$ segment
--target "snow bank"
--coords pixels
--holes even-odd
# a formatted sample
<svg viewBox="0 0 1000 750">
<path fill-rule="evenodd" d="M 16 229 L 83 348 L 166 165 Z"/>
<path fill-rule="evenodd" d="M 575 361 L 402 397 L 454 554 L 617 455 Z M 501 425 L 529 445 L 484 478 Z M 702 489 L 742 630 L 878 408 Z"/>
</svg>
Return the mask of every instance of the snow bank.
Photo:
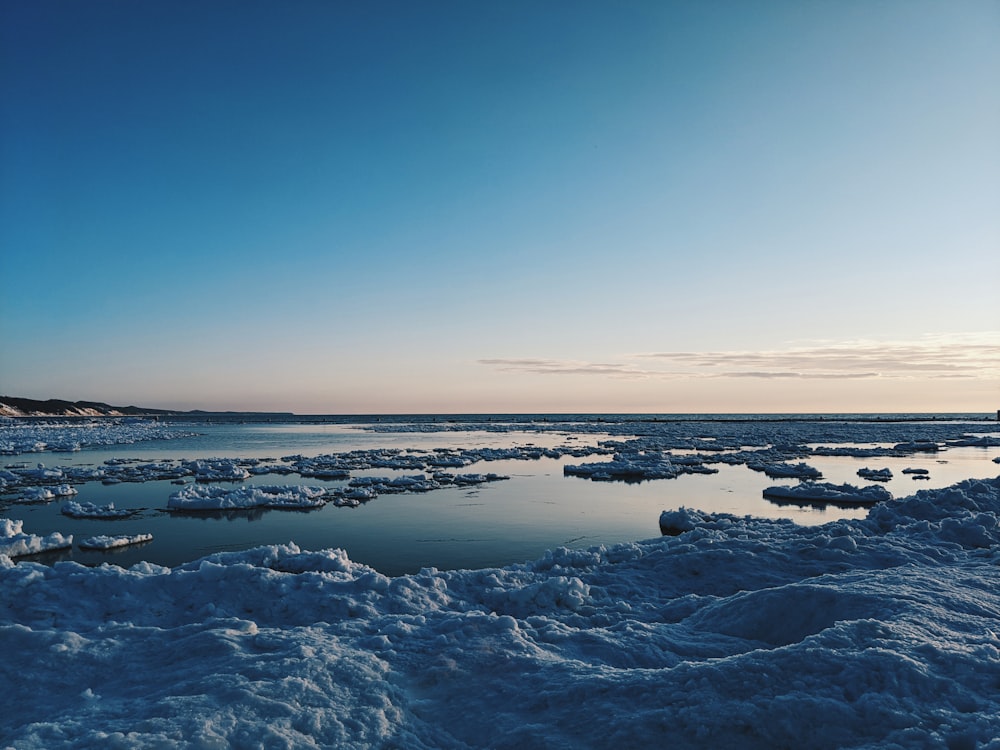
<svg viewBox="0 0 1000 750">
<path fill-rule="evenodd" d="M 4 556 L 11 558 L 34 554 L 46 551 L 68 548 L 72 546 L 73 535 L 63 535 L 59 533 L 53 533 L 44 537 L 23 533 L 23 520 L 0 518 L 0 568 L 4 563 Z"/>
<path fill-rule="evenodd" d="M 865 520 L 834 522 L 820 527 L 689 511 L 673 519 L 685 527 L 675 536 L 588 550 L 555 549 L 535 562 L 498 569 L 422 573 L 391 579 L 350 561 L 341 550 L 307 552 L 290 545 L 219 554 L 177 568 L 18 564 L 0 566 L 0 640 L 6 673 L 18 679 L 0 695 L 0 742 L 23 750 L 92 747 L 611 748 L 668 746 L 678 748 L 996 748 L 1000 730 L 1000 593 L 995 585 L 1000 541 L 1000 479 L 968 482 L 874 507 Z"/>
<path fill-rule="evenodd" d="M 183 489 L 171 494 L 168 503 L 168 509 L 174 511 L 211 511 L 237 509 L 267 508 L 274 509 L 307 509 L 321 507 L 327 502 L 326 488 L 301 486 L 248 486 L 231 489 L 218 486 L 188 485 Z"/>
</svg>

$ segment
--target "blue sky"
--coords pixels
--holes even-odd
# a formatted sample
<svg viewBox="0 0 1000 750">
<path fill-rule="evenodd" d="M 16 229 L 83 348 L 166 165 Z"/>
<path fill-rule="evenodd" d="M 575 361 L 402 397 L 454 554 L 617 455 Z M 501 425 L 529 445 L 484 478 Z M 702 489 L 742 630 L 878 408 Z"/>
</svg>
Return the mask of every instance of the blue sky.
<svg viewBox="0 0 1000 750">
<path fill-rule="evenodd" d="M 415 2 L 0 2 L 0 393 L 23 397 L 87 399 L 170 408 L 294 410 L 299 413 L 593 411 L 992 411 L 1000 405 L 1000 9 L 996 2 Z"/>
</svg>

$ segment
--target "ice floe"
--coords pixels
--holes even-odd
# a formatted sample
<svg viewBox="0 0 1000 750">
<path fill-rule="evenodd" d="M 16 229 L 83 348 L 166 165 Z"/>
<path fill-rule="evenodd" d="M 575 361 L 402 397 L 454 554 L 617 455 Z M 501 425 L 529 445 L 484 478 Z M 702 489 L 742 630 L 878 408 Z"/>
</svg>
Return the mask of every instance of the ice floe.
<svg viewBox="0 0 1000 750">
<path fill-rule="evenodd" d="M 863 467 L 856 472 L 859 477 L 871 481 L 887 482 L 891 480 L 893 476 L 892 471 L 888 468 L 874 469 L 867 467 Z"/>
<path fill-rule="evenodd" d="M 681 474 L 700 473 L 715 473 L 717 470 L 704 464 L 700 461 L 689 458 L 676 461 L 671 457 L 656 451 L 637 451 L 626 453 L 616 453 L 611 461 L 594 462 L 581 464 L 568 464 L 563 467 L 563 474 L 588 478 L 597 481 L 610 481 L 617 480 L 632 481 L 675 478 Z"/>
<path fill-rule="evenodd" d="M 776 464 L 772 463 L 762 463 L 748 462 L 747 465 L 751 470 L 762 472 L 772 478 L 796 478 L 812 480 L 818 479 L 822 477 L 822 473 L 818 470 L 804 463 L 792 464 L 780 463 Z"/>
<path fill-rule="evenodd" d="M 794 486 L 772 486 L 763 490 L 764 497 L 769 499 L 786 500 L 801 502 L 861 505 L 868 505 L 892 500 L 892 495 L 886 488 L 876 485 L 858 487 L 848 484 L 837 485 L 829 483 L 804 482 Z"/>
<path fill-rule="evenodd" d="M 108 520 L 126 518 L 136 514 L 138 510 L 116 508 L 114 502 L 101 506 L 88 502 L 81 503 L 74 501 L 69 501 L 62 506 L 60 513 L 75 518 L 103 519 Z"/>
<path fill-rule="evenodd" d="M 64 535 L 60 533 L 52 533 L 44 537 L 23 532 L 23 521 L 18 519 L 0 518 L 0 567 L 3 563 L 2 556 L 13 558 L 72 547 L 73 535 Z"/>
<path fill-rule="evenodd" d="M 321 507 L 327 502 L 327 489 L 322 487 L 294 486 L 248 486 L 233 488 L 199 485 L 188 485 L 183 489 L 171 494 L 167 506 L 169 510 L 188 512 L 262 508 L 277 509 L 309 509 Z"/>
<path fill-rule="evenodd" d="M 95 747 L 605 748 L 648 747 L 769 749 L 778 747 L 995 749 L 1000 732 L 1000 596 L 995 585 L 1000 544 L 1000 479 L 967 482 L 874 506 L 865 519 L 810 526 L 689 510 L 672 512 L 665 522 L 676 534 L 633 543 L 582 550 L 555 549 L 531 563 L 482 570 L 436 571 L 391 579 L 352 561 L 340 550 L 306 551 L 289 544 L 214 555 L 173 569 L 142 563 L 130 568 L 0 562 L 0 641 L 6 670 L 20 682 L 3 697 L 2 743 L 25 750 Z"/>
<path fill-rule="evenodd" d="M 80 549 L 105 551 L 145 543 L 153 539 L 152 534 L 144 533 L 146 534 L 109 536 L 105 535 L 94 536 L 80 541 L 78 545 Z"/>
</svg>

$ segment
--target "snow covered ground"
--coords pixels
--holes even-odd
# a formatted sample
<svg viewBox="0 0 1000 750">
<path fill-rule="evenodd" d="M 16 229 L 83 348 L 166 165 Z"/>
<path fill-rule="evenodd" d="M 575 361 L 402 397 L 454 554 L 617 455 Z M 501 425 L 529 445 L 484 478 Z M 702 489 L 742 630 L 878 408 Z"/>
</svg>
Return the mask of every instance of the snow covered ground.
<svg viewBox="0 0 1000 750">
<path fill-rule="evenodd" d="M 865 519 L 808 527 L 782 521 L 686 512 L 676 535 L 591 550 L 555 549 L 533 563 L 494 569 L 438 572 L 391 578 L 352 562 L 339 550 L 303 551 L 291 544 L 216 555 L 179 567 L 44 565 L 0 557 L 0 644 L 5 691 L 0 692 L 0 745 L 21 748 L 107 747 L 210 748 L 238 747 L 577 748 L 581 747 L 772 748 L 1000 748 L 1000 524 L 1000 479 L 969 481 L 875 506 Z"/>
</svg>

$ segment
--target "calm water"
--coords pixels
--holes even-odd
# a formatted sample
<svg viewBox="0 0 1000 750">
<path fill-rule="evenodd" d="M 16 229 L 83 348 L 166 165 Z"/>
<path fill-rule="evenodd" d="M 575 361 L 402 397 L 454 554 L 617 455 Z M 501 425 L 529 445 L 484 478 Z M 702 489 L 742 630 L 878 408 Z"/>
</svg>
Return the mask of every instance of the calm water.
<svg viewBox="0 0 1000 750">
<path fill-rule="evenodd" d="M 598 482 L 563 475 L 563 465 L 607 459 L 593 457 L 486 462 L 463 468 L 463 472 L 493 472 L 510 476 L 510 480 L 471 488 L 448 488 L 424 494 L 383 495 L 357 508 L 326 507 L 309 512 L 277 511 L 235 512 L 208 516 L 170 515 L 163 510 L 171 493 L 180 489 L 166 480 L 105 486 L 98 482 L 78 486 L 77 501 L 144 509 L 139 515 L 120 521 L 70 519 L 59 512 L 63 502 L 10 506 L 2 515 L 23 519 L 25 531 L 41 535 L 55 531 L 74 535 L 76 542 L 93 535 L 152 533 L 153 542 L 111 553 L 69 551 L 45 556 L 42 560 L 72 559 L 89 565 L 108 561 L 125 566 L 143 560 L 165 565 L 180 564 L 214 552 L 293 541 L 304 549 L 344 548 L 351 558 L 391 575 L 415 571 L 428 565 L 440 568 L 480 568 L 530 560 L 555 546 L 584 547 L 657 537 L 659 512 L 684 505 L 708 511 L 792 519 L 801 524 L 817 524 L 844 517 L 863 517 L 867 510 L 774 505 L 760 496 L 765 487 L 791 480 L 772 480 L 743 466 L 715 465 L 719 473 L 629 484 Z M 235 420 L 187 425 L 197 437 L 88 450 L 70 454 L 35 454 L 3 458 L 0 465 L 24 461 L 49 465 L 99 465 L 109 458 L 134 458 L 144 461 L 219 457 L 274 458 L 297 454 L 308 456 L 373 448 L 467 448 L 524 446 L 593 445 L 608 436 L 598 431 L 581 434 L 559 430 L 503 432 L 370 432 L 348 424 L 315 418 L 291 423 L 245 424 Z M 855 475 L 860 466 L 891 467 L 895 478 L 886 485 L 896 497 L 974 477 L 997 476 L 996 449 L 954 448 L 942 453 L 904 458 L 812 457 L 807 462 L 824 473 L 824 482 L 866 484 Z M 342 485 L 294 476 L 267 475 L 246 480 L 258 484 Z M 900 472 L 907 467 L 928 468 L 932 480 L 916 482 Z M 378 469 L 352 475 L 390 476 L 415 472 Z M 431 424 L 441 424 L 441 418 L 427 418 Z"/>
</svg>

